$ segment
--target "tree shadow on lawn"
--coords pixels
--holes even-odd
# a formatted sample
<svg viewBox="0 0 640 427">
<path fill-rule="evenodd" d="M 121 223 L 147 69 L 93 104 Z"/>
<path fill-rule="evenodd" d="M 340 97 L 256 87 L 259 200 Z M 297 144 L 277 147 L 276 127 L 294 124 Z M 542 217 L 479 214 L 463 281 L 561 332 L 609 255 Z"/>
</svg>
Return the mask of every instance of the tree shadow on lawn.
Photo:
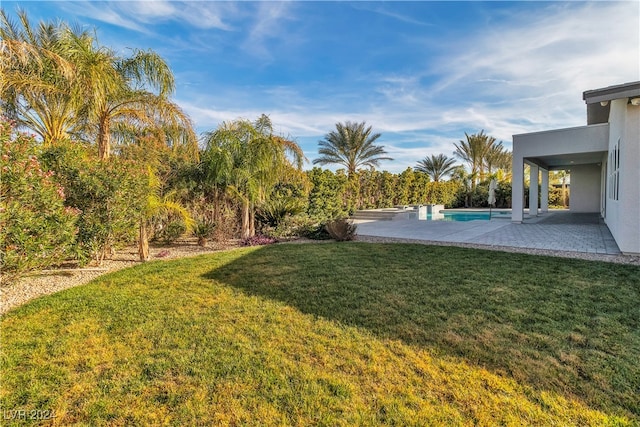
<svg viewBox="0 0 640 427">
<path fill-rule="evenodd" d="M 398 244 L 341 243 L 317 245 L 277 245 L 261 248 L 208 273 L 205 277 L 230 285 L 248 294 L 280 301 L 305 313 L 365 329 L 379 337 L 396 340 L 431 351 L 440 356 L 462 357 L 470 364 L 482 366 L 540 390 L 547 390 L 578 398 L 594 408 L 640 419 L 640 404 L 636 396 L 640 388 L 640 367 L 637 362 L 640 351 L 640 267 L 452 247 Z"/>
</svg>

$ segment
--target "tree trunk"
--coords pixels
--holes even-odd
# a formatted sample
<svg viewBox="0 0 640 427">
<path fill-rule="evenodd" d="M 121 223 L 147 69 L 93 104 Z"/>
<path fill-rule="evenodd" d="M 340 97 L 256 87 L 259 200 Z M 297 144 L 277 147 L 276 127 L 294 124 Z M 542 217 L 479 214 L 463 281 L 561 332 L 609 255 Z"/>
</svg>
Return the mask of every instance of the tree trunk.
<svg viewBox="0 0 640 427">
<path fill-rule="evenodd" d="M 147 230 L 147 225 L 145 220 L 141 220 L 139 228 L 139 246 L 138 248 L 140 260 L 144 262 L 149 259 L 149 246 Z"/>
<path fill-rule="evenodd" d="M 107 160 L 110 156 L 110 140 L 109 121 L 108 117 L 103 117 L 100 122 L 98 137 L 98 142 L 99 160 Z"/>
<path fill-rule="evenodd" d="M 249 212 L 249 231 L 250 237 L 251 237 L 255 236 L 256 232 L 255 231 L 255 209 L 253 205 L 254 204 L 251 204 Z"/>
<path fill-rule="evenodd" d="M 242 211 L 241 234 L 241 239 L 247 239 L 251 237 L 250 220 L 250 205 L 248 201 L 242 200 Z"/>
</svg>

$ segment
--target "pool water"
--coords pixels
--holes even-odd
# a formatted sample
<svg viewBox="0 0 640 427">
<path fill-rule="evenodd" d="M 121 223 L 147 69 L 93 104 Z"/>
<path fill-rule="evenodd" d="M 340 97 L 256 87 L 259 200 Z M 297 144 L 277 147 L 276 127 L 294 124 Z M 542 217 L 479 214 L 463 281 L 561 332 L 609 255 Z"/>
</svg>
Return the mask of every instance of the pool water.
<svg viewBox="0 0 640 427">
<path fill-rule="evenodd" d="M 418 218 L 419 220 L 436 221 L 462 221 L 485 220 L 490 220 L 490 218 L 494 218 L 499 217 L 506 218 L 507 212 L 500 211 L 496 212 L 452 212 L 447 212 L 445 211 L 438 214 L 433 215 L 431 214 L 427 214 L 426 217 Z"/>
</svg>

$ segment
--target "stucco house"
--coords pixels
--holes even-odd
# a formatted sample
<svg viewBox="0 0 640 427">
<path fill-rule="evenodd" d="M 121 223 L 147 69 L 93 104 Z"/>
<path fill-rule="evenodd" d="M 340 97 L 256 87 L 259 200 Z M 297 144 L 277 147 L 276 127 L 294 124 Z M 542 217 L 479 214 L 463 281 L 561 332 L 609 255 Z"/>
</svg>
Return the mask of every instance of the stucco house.
<svg viewBox="0 0 640 427">
<path fill-rule="evenodd" d="M 530 165 L 529 215 L 534 216 L 548 211 L 548 183 L 550 170 L 571 170 L 571 194 L 570 211 L 580 213 L 600 213 L 622 252 L 629 254 L 640 254 L 640 81 L 584 91 L 583 96 L 587 106 L 587 126 L 522 134 L 513 136 L 512 222 L 522 223 L 524 215 L 524 164 Z M 537 199 L 540 185 L 540 200 Z"/>
</svg>

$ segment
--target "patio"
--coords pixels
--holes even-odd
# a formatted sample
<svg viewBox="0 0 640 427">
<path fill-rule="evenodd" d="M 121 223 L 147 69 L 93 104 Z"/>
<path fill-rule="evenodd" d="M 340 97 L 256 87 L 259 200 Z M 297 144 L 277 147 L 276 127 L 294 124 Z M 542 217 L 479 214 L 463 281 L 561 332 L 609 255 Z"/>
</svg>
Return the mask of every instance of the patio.
<svg viewBox="0 0 640 427">
<path fill-rule="evenodd" d="M 481 220 L 464 222 L 444 221 L 420 221 L 415 218 L 407 219 L 395 219 L 391 221 L 366 221 L 356 220 L 359 235 L 365 236 L 422 240 L 441 242 L 461 243 L 570 252 L 592 253 L 606 255 L 620 255 L 620 251 L 608 228 L 597 214 L 577 214 L 566 211 L 551 211 L 534 217 L 525 217 L 523 223 L 513 223 L 507 218 L 493 218 L 489 221 Z"/>
</svg>

